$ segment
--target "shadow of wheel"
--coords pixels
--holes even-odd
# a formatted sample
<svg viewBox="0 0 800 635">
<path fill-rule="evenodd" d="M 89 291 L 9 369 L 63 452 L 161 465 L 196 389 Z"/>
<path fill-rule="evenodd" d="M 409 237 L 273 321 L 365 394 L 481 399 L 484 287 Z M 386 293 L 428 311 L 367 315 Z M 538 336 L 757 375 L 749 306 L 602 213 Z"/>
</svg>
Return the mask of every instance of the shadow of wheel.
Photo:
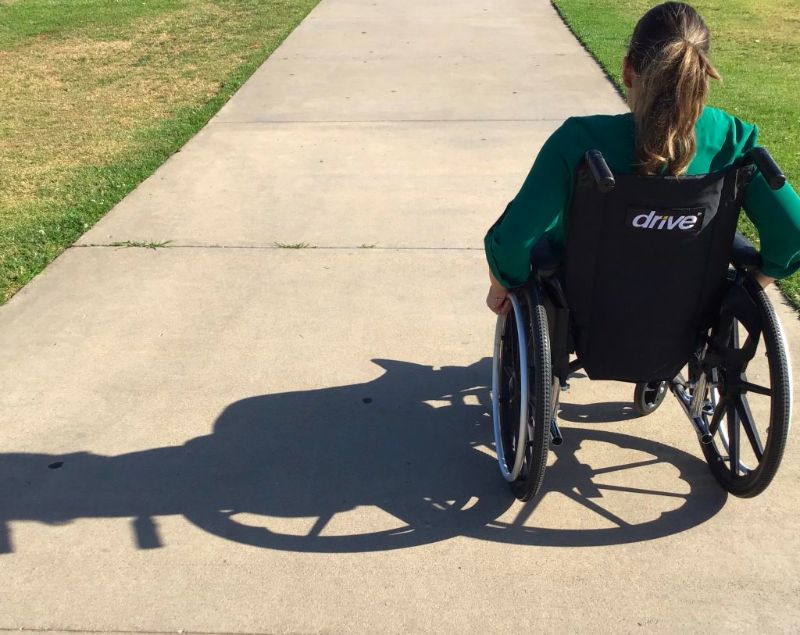
<svg viewBox="0 0 800 635">
<path fill-rule="evenodd" d="M 658 442 L 619 433 L 580 428 L 565 430 L 564 444 L 556 449 L 556 460 L 547 470 L 542 490 L 537 498 L 522 506 L 513 520 L 492 522 L 472 537 L 495 542 L 544 546 L 602 546 L 651 540 L 686 531 L 712 518 L 725 504 L 728 495 L 714 480 L 705 462 L 690 454 Z M 537 514 L 544 498 L 559 494 L 596 515 L 599 521 L 612 526 L 592 528 L 563 528 L 537 526 Z M 584 442 L 612 444 L 620 449 L 642 454 L 641 458 L 623 464 L 594 468 L 579 461 L 575 454 Z M 651 506 L 654 519 L 643 522 L 630 522 L 604 505 L 604 498 L 612 493 L 617 496 L 628 494 L 640 498 L 641 504 Z M 626 486 L 626 481 L 642 481 L 643 474 L 636 471 L 657 469 L 664 464 L 677 470 L 680 485 L 689 484 L 689 491 L 666 491 L 648 487 Z M 547 517 L 548 525 L 559 520 Z M 607 482 L 612 474 L 614 482 Z"/>
<path fill-rule="evenodd" d="M 235 517 L 240 512 L 236 510 L 210 510 L 206 512 L 193 511 L 184 515 L 192 524 L 218 537 L 253 546 L 297 552 L 350 553 L 389 550 L 423 545 L 440 541 L 461 535 L 466 528 L 483 526 L 508 509 L 514 500 L 510 493 L 499 483 L 492 496 L 442 502 L 422 501 L 410 516 L 420 520 L 396 528 L 348 535 L 327 535 L 320 533 L 334 516 L 321 516 L 316 519 L 310 531 L 305 535 L 282 533 L 259 526 L 253 526 L 239 522 Z"/>
<path fill-rule="evenodd" d="M 322 532 L 334 515 L 320 516 L 305 535 L 288 534 L 242 523 L 236 517 L 238 510 L 191 511 L 185 517 L 201 529 L 225 539 L 258 547 L 300 552 L 347 553 L 397 549 L 433 543 L 462 535 L 493 542 L 537 546 L 598 546 L 646 541 L 686 531 L 712 518 L 725 504 L 727 494 L 712 477 L 705 462 L 690 454 L 655 441 L 619 433 L 579 428 L 567 430 L 564 444 L 557 449 L 555 462 L 547 470 L 543 489 L 536 499 L 519 507 L 515 518 L 509 522 L 498 519 L 510 512 L 513 498 L 498 474 L 495 488 L 482 492 L 481 496 L 449 501 L 446 505 L 429 501 L 417 501 L 409 513 L 391 505 L 383 507 L 396 517 L 413 518 L 412 522 L 393 529 L 348 535 L 326 535 Z M 544 497 L 561 494 L 612 526 L 599 528 L 575 529 L 536 526 L 537 510 Z M 637 460 L 596 468 L 579 461 L 575 454 L 584 443 L 608 443 L 619 449 L 640 454 Z M 635 496 L 656 515 L 653 519 L 642 523 L 630 522 L 604 506 L 604 497 L 610 493 Z M 658 469 L 666 466 L 677 473 L 675 484 L 688 491 L 664 491 L 653 488 L 628 486 L 626 482 L 647 479 L 640 471 Z M 548 525 L 559 519 L 547 517 Z"/>
</svg>

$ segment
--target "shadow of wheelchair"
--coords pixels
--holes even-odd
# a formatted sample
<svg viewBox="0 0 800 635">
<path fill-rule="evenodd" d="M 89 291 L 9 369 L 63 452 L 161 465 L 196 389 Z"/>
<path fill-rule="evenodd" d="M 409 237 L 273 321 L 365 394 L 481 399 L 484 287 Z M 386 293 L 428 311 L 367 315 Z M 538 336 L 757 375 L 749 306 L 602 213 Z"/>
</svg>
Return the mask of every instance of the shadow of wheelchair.
<svg viewBox="0 0 800 635">
<path fill-rule="evenodd" d="M 689 529 L 714 516 L 726 499 L 698 458 L 648 440 L 599 430 L 572 430 L 546 475 L 544 494 L 527 507 L 517 504 L 500 476 L 493 453 L 489 393 L 485 383 L 491 369 L 488 358 L 469 366 L 436 369 L 407 362 L 375 360 L 386 372 L 373 381 L 353 385 L 248 398 L 229 405 L 216 420 L 212 434 L 191 439 L 184 444 L 115 456 L 100 456 L 84 452 L 62 456 L 17 453 L 0 455 L 0 553 L 14 551 L 8 522 L 25 519 L 61 525 L 77 518 L 130 517 L 136 545 L 144 550 L 164 545 L 155 518 L 177 514 L 219 538 L 259 547 L 302 552 L 356 552 L 394 549 L 436 542 L 457 536 L 528 545 L 583 545 L 621 543 L 651 539 Z M 531 522 L 559 520 L 536 506 L 553 499 L 555 493 L 578 503 L 611 527 L 591 528 L 535 527 Z M 674 472 L 680 492 L 662 492 L 625 485 L 625 473 L 666 467 Z M 605 443 L 645 457 L 595 468 L 581 461 L 581 444 Z M 603 505 L 603 497 L 611 493 L 635 495 L 652 513 L 650 519 L 629 521 Z M 610 483 L 607 477 L 612 474 L 623 476 Z"/>
<path fill-rule="evenodd" d="M 636 419 L 641 416 L 635 410 L 632 402 L 602 402 L 593 404 L 583 404 L 563 403 L 559 404 L 559 421 L 593 424 L 626 421 Z"/>
<path fill-rule="evenodd" d="M 609 431 L 583 428 L 572 428 L 566 431 L 563 444 L 552 449 L 555 459 L 547 469 L 543 486 L 535 499 L 520 506 L 513 519 L 488 524 L 482 538 L 501 542 L 545 546 L 598 546 L 645 541 L 681 532 L 701 524 L 715 515 L 725 504 L 728 495 L 712 478 L 704 462 L 682 451 L 654 441 Z M 597 451 L 590 452 L 589 462 L 583 462 L 579 456 L 585 446 L 601 446 L 612 445 L 613 461 L 599 460 Z M 651 484 L 656 481 L 669 484 L 660 489 Z M 559 503 L 547 505 L 548 500 L 558 497 Z"/>
</svg>

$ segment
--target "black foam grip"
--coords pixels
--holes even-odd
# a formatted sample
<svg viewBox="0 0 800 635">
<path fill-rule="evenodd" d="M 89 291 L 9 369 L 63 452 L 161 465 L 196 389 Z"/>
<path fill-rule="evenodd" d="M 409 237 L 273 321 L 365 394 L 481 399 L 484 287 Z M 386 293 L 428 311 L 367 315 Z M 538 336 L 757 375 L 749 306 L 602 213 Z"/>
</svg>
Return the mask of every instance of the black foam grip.
<svg viewBox="0 0 800 635">
<path fill-rule="evenodd" d="M 749 153 L 761 173 L 764 177 L 771 189 L 776 190 L 781 188 L 786 183 L 786 178 L 777 164 L 766 149 L 762 147 L 757 147 L 752 149 Z"/>
<path fill-rule="evenodd" d="M 611 171 L 602 154 L 599 150 L 590 150 L 585 154 L 585 159 L 588 165 L 598 187 L 601 192 L 606 193 L 614 189 L 615 185 L 615 179 Z"/>
</svg>

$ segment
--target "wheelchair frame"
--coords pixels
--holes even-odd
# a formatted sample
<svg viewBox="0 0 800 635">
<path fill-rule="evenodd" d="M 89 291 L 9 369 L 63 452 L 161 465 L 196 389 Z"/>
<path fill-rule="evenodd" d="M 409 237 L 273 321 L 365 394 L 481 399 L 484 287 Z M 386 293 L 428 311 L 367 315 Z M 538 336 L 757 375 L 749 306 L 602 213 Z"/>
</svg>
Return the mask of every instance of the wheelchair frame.
<svg viewBox="0 0 800 635">
<path fill-rule="evenodd" d="M 676 398 L 694 428 L 710 469 L 723 488 L 739 497 L 752 497 L 764 491 L 774 477 L 781 461 L 791 422 L 791 366 L 783 330 L 766 295 L 751 274 L 760 262 L 760 255 L 738 234 L 728 278 L 729 290 L 721 307 L 718 323 L 699 338 L 697 348 L 687 364 L 688 378 L 679 373 L 669 381 L 637 382 L 633 401 L 640 416 L 652 413 L 661 404 L 668 389 Z M 501 473 L 520 500 L 530 500 L 541 487 L 547 462 L 548 446 L 563 442 L 556 416 L 560 391 L 567 389 L 569 376 L 583 366 L 577 358 L 570 361 L 570 354 L 574 352 L 567 301 L 555 267 L 538 268 L 528 283 L 510 292 L 511 310 L 506 316 L 499 316 L 495 332 L 492 380 L 492 412 L 496 451 Z M 746 396 L 747 392 L 770 397 L 770 417 L 766 441 L 762 441 Z M 748 380 L 746 370 L 761 340 L 766 348 L 770 381 L 768 388 Z M 614 187 L 614 178 L 598 151 L 589 151 L 585 157 L 601 192 Z M 764 149 L 758 148 L 751 158 L 775 190 L 786 180 Z M 745 464 L 741 457 L 742 428 L 758 464 L 754 467 Z M 739 335 L 742 328 L 747 335 L 742 343 Z"/>
</svg>

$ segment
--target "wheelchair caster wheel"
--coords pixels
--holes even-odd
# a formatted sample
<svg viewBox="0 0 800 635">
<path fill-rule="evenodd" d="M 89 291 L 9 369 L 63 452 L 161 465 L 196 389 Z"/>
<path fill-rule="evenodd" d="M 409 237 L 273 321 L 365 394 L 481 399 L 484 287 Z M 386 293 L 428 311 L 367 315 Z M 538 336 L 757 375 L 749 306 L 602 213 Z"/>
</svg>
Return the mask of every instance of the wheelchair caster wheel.
<svg viewBox="0 0 800 635">
<path fill-rule="evenodd" d="M 667 381 L 654 381 L 652 382 L 641 382 L 636 384 L 634 395 L 634 407 L 638 414 L 643 416 L 648 415 L 655 411 L 663 401 L 667 391 Z"/>
</svg>

